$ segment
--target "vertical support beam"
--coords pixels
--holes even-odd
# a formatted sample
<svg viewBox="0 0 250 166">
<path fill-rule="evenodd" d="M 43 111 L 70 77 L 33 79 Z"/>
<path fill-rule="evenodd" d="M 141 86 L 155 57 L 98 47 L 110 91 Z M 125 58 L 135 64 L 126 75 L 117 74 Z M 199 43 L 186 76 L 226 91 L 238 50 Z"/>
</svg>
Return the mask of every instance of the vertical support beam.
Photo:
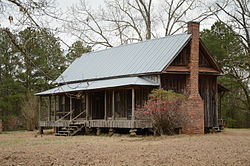
<svg viewBox="0 0 250 166">
<path fill-rule="evenodd" d="M 55 106 L 54 111 L 54 119 L 56 122 L 56 118 L 57 104 L 57 96 L 55 94 L 54 99 L 54 108 Z"/>
<path fill-rule="evenodd" d="M 132 92 L 132 114 L 131 121 L 132 119 L 133 128 L 134 128 L 135 114 L 135 90 L 133 87 Z"/>
<path fill-rule="evenodd" d="M 216 120 L 215 124 L 216 122 L 215 126 L 218 127 L 219 126 L 218 123 L 218 117 L 219 119 L 218 110 L 219 112 L 218 107 L 218 100 L 219 102 L 218 95 L 218 87 L 217 76 L 215 79 L 215 116 Z"/>
<path fill-rule="evenodd" d="M 219 118 L 222 119 L 222 111 L 221 113 L 222 109 L 222 97 L 223 97 L 225 92 L 220 92 L 218 95 L 219 98 L 218 103 L 217 103 L 219 107 L 218 106 L 219 111 L 218 109 L 219 114 Z"/>
<path fill-rule="evenodd" d="M 112 120 L 116 119 L 115 118 L 115 92 L 116 91 L 112 90 Z"/>
<path fill-rule="evenodd" d="M 83 94 L 82 92 L 81 99 L 81 110 L 83 113 L 80 117 L 83 117 L 84 114 L 84 110 L 85 112 L 85 117 L 86 115 L 86 94 Z M 84 106 L 84 104 L 85 104 L 85 105 Z"/>
<path fill-rule="evenodd" d="M 38 101 L 38 121 L 42 120 L 41 119 L 41 102 L 42 96 L 39 96 Z"/>
<path fill-rule="evenodd" d="M 69 102 L 70 106 L 70 122 L 72 119 L 72 112 L 73 114 L 72 109 L 72 97 L 70 95 L 70 104 Z"/>
<path fill-rule="evenodd" d="M 48 117 L 48 121 L 51 121 L 51 109 L 52 111 L 51 107 L 52 103 L 51 105 L 51 96 L 49 96 L 49 104 Z"/>
<path fill-rule="evenodd" d="M 162 88 L 161 81 L 161 77 L 160 73 L 157 77 L 157 80 L 159 84 L 159 88 Z"/>
<path fill-rule="evenodd" d="M 86 98 L 85 96 L 86 104 L 86 120 L 88 120 L 89 112 L 89 95 L 90 94 L 86 93 Z"/>
<path fill-rule="evenodd" d="M 107 120 L 107 91 L 105 91 L 104 102 L 104 119 Z"/>
<path fill-rule="evenodd" d="M 42 100 L 42 96 L 39 96 L 38 103 L 38 112 L 39 110 L 38 114 L 39 112 L 38 119 L 39 133 L 42 134 L 43 134 L 43 129 L 44 128 L 40 127 L 41 113 L 41 106 Z"/>
</svg>

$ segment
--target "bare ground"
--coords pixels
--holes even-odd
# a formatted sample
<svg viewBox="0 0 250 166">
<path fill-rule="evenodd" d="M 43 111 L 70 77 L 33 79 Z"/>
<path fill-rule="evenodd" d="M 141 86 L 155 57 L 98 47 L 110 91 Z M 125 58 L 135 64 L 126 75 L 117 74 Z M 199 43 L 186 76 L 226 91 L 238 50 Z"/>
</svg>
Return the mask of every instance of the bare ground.
<svg viewBox="0 0 250 166">
<path fill-rule="evenodd" d="M 116 135 L 111 137 L 105 136 L 85 136 L 63 137 L 58 137 L 51 135 L 36 136 L 36 132 L 13 132 L 0 134 L 0 166 L 9 165 L 146 165 L 206 165 L 250 165 L 250 129 L 226 129 L 224 132 L 215 134 L 197 135 L 186 135 L 170 136 L 156 137 L 148 136 L 131 138 L 126 135 L 120 136 Z"/>
</svg>

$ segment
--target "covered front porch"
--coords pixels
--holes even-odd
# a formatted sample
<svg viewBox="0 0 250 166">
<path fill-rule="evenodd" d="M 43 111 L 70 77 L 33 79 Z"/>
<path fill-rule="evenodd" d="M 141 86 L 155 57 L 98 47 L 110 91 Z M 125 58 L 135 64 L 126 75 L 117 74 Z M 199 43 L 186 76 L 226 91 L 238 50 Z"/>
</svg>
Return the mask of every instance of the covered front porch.
<svg viewBox="0 0 250 166">
<path fill-rule="evenodd" d="M 39 128 L 50 127 L 55 127 L 59 128 L 64 127 L 68 127 L 73 125 L 78 126 L 82 126 L 92 128 L 152 128 L 152 124 L 146 120 L 137 119 L 135 113 L 136 107 L 142 106 L 151 90 L 159 86 L 159 84 L 155 81 L 158 77 L 127 77 L 123 78 L 102 80 L 98 80 L 93 82 L 83 82 L 72 84 L 66 84 L 53 89 L 35 94 L 40 96 L 39 113 Z"/>
<path fill-rule="evenodd" d="M 151 87 L 120 87 L 120 88 L 104 90 L 94 91 L 82 91 L 71 93 L 54 94 L 47 96 L 40 96 L 39 127 L 65 127 L 70 125 L 68 124 L 84 125 L 87 127 L 94 127 L 117 128 L 150 128 L 152 125 L 144 120 L 139 120 L 135 118 L 135 108 L 143 104 L 147 96 L 153 88 Z"/>
</svg>

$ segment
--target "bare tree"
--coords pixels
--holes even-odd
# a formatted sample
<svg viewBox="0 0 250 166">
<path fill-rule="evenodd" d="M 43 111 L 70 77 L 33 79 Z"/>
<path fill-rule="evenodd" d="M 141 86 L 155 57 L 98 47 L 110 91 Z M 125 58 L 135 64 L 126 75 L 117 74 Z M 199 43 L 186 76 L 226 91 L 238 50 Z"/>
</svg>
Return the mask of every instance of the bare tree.
<svg viewBox="0 0 250 166">
<path fill-rule="evenodd" d="M 0 0 L 0 18 L 2 21 L 0 25 L 4 28 L 6 28 L 10 29 L 10 32 L 14 30 L 19 31 L 27 27 L 31 27 L 37 29 L 41 29 L 39 30 L 45 29 L 52 32 L 57 33 L 62 32 L 62 29 L 60 29 L 62 23 L 68 22 L 67 21 L 67 19 L 63 19 L 63 13 L 60 9 L 56 7 L 56 0 L 37 0 L 39 1 L 33 0 Z M 69 47 L 69 45 L 63 40 L 59 38 L 63 44 L 64 44 Z M 9 25 L 7 25 L 7 20 L 9 21 Z M 53 25 L 50 24 L 53 23 Z"/>
<path fill-rule="evenodd" d="M 249 87 L 250 79 L 250 59 L 249 61 L 250 55 L 250 4 L 250 0 L 223 0 L 216 3 L 216 7 L 220 9 L 219 12 L 214 13 L 217 18 L 222 22 L 230 29 L 235 33 L 232 33 L 238 37 L 239 37 L 241 43 L 243 47 L 244 56 L 249 58 L 244 61 L 243 60 L 240 68 L 238 68 L 234 69 L 233 74 L 234 77 L 242 83 L 245 85 L 242 85 L 242 86 L 244 94 L 247 96 L 248 101 L 250 101 L 250 95 L 249 97 L 250 91 Z M 249 105 L 249 103 L 246 104 Z"/>
<path fill-rule="evenodd" d="M 16 48 L 18 50 L 26 57 L 28 58 L 30 63 L 41 72 L 46 76 L 46 78 L 52 79 L 53 77 L 44 71 L 34 63 L 32 59 L 31 60 L 27 54 L 27 51 L 18 41 L 13 38 L 12 32 L 16 31 L 18 32 L 23 29 L 29 27 L 39 30 L 37 32 L 46 30 L 47 31 L 52 31 L 57 34 L 58 29 L 50 28 L 50 22 L 55 21 L 62 21 L 66 22 L 68 20 L 64 20 L 60 17 L 61 13 L 56 7 L 55 0 L 37 0 L 39 1 L 33 0 L 0 0 L 0 18 L 2 18 L 4 25 L 0 25 L 4 27 L 0 29 L 2 31 L 6 33 L 10 40 Z M 59 38 L 60 41 L 69 47 L 63 40 Z M 7 24 L 6 19 L 10 20 L 9 21 L 9 25 Z"/>
<path fill-rule="evenodd" d="M 201 22 L 202 21 L 213 15 L 212 11 L 205 8 L 204 6 L 209 4 L 205 4 L 197 0 L 164 0 L 162 4 L 162 8 L 159 13 L 159 18 L 164 28 L 165 34 L 165 36 L 174 34 L 182 29 L 186 26 L 186 22 L 192 20 Z"/>
<path fill-rule="evenodd" d="M 204 5 L 197 0 L 161 0 L 157 1 L 147 0 L 105 0 L 105 7 L 101 7 L 97 10 L 93 10 L 86 4 L 84 0 L 81 0 L 80 4 L 72 8 L 72 16 L 73 16 L 71 24 L 66 25 L 74 35 L 78 37 L 86 43 L 93 45 L 101 45 L 107 47 L 112 47 L 115 45 L 119 45 L 139 41 L 147 40 L 152 38 L 174 34 L 179 31 L 184 27 L 187 20 L 195 20 L 202 21 L 213 14 L 210 9 L 205 10 Z M 192 12 L 196 11 L 202 8 L 202 11 L 195 15 Z M 166 33 L 159 35 L 163 31 Z"/>
<path fill-rule="evenodd" d="M 248 55 L 250 56 L 250 0 L 224 0 L 216 3 L 216 5 L 220 10 L 220 12 L 218 12 L 214 13 L 218 19 L 222 22 L 223 22 L 231 28 L 232 28 L 235 33 L 241 38 L 241 42 L 245 49 Z"/>
<path fill-rule="evenodd" d="M 78 32 L 79 32 L 77 37 L 79 38 L 86 43 L 93 45 L 99 44 L 108 47 L 112 47 L 112 45 L 109 41 L 107 37 L 108 32 L 106 28 L 107 27 L 102 26 L 101 28 L 101 24 L 103 24 L 103 22 L 100 18 L 95 16 L 89 7 L 87 7 L 84 1 L 80 1 L 80 5 L 73 8 L 74 13 L 73 11 L 74 20 L 69 24 L 70 28 L 74 30 L 72 35 L 76 35 L 73 33 Z M 91 34 L 95 34 L 95 38 L 93 35 Z"/>
<path fill-rule="evenodd" d="M 27 95 L 22 104 L 22 109 L 21 111 L 24 118 L 26 122 L 26 126 L 27 130 L 32 131 L 37 127 L 38 123 L 38 101 L 37 97 L 36 97 L 31 94 L 27 94 Z"/>
<path fill-rule="evenodd" d="M 144 13 L 144 9 L 140 4 L 144 2 L 142 1 L 135 3 L 130 2 L 126 3 L 124 1 L 115 0 L 111 1 L 105 1 L 106 8 L 100 8 L 97 12 L 92 10 L 86 5 L 85 1 L 81 1 L 79 5 L 72 8 L 73 21 L 68 26 L 75 31 L 72 33 L 78 37 L 86 43 L 93 45 L 102 45 L 106 47 L 113 47 L 113 45 L 117 43 L 122 44 L 134 41 L 140 41 L 145 40 L 142 32 L 143 26 L 143 21 L 142 17 L 138 17 L 142 14 L 145 16 L 144 23 L 150 18 L 150 13 L 147 11 L 151 9 L 145 5 L 146 10 Z M 151 37 L 151 28 L 146 28 L 148 29 L 146 35 L 149 40 Z M 146 23 L 148 27 L 151 27 L 151 24 Z"/>
<path fill-rule="evenodd" d="M 137 0 L 135 1 L 137 6 L 135 6 L 131 4 L 130 3 L 128 4 L 132 6 L 131 7 L 135 8 L 141 15 L 144 21 L 146 28 L 146 40 L 151 39 L 151 10 L 152 0 L 149 0 L 148 3 L 146 1 L 142 0 Z"/>
<path fill-rule="evenodd" d="M 4 19 L 6 20 L 6 18 L 9 19 L 9 22 L 17 27 L 20 27 L 27 26 L 35 28 L 48 26 L 47 22 L 51 21 L 50 18 L 55 18 L 59 19 L 58 15 L 57 14 L 58 10 L 55 8 L 55 4 L 54 0 L 41 0 L 37 1 L 31 0 L 1 0 L 0 3 L 0 16 Z"/>
<path fill-rule="evenodd" d="M 214 14 L 216 18 L 225 26 L 230 30 L 230 34 L 234 36 L 236 40 L 240 42 L 240 49 L 235 52 L 230 53 L 228 50 L 228 53 L 231 57 L 232 61 L 229 67 L 225 69 L 225 74 L 232 78 L 235 84 L 239 85 L 240 91 L 236 92 L 232 92 L 236 96 L 234 99 L 239 102 L 237 106 L 239 106 L 240 110 L 250 113 L 250 90 L 249 86 L 250 82 L 250 0 L 219 0 L 214 4 L 212 11 L 217 11 Z M 219 10 L 213 10 L 217 8 Z"/>
</svg>

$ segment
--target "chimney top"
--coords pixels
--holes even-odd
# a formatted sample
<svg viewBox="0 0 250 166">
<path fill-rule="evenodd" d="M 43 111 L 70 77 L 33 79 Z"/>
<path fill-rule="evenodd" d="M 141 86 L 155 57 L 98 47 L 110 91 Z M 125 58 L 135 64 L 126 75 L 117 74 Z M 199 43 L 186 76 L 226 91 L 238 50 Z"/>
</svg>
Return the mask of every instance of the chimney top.
<svg viewBox="0 0 250 166">
<path fill-rule="evenodd" d="M 186 23 L 189 25 L 190 24 L 200 24 L 200 22 L 196 21 L 190 21 Z"/>
<path fill-rule="evenodd" d="M 200 23 L 195 21 L 190 21 L 187 23 L 188 27 L 188 34 L 190 34 L 195 35 L 198 39 L 199 37 L 199 29 Z"/>
</svg>

